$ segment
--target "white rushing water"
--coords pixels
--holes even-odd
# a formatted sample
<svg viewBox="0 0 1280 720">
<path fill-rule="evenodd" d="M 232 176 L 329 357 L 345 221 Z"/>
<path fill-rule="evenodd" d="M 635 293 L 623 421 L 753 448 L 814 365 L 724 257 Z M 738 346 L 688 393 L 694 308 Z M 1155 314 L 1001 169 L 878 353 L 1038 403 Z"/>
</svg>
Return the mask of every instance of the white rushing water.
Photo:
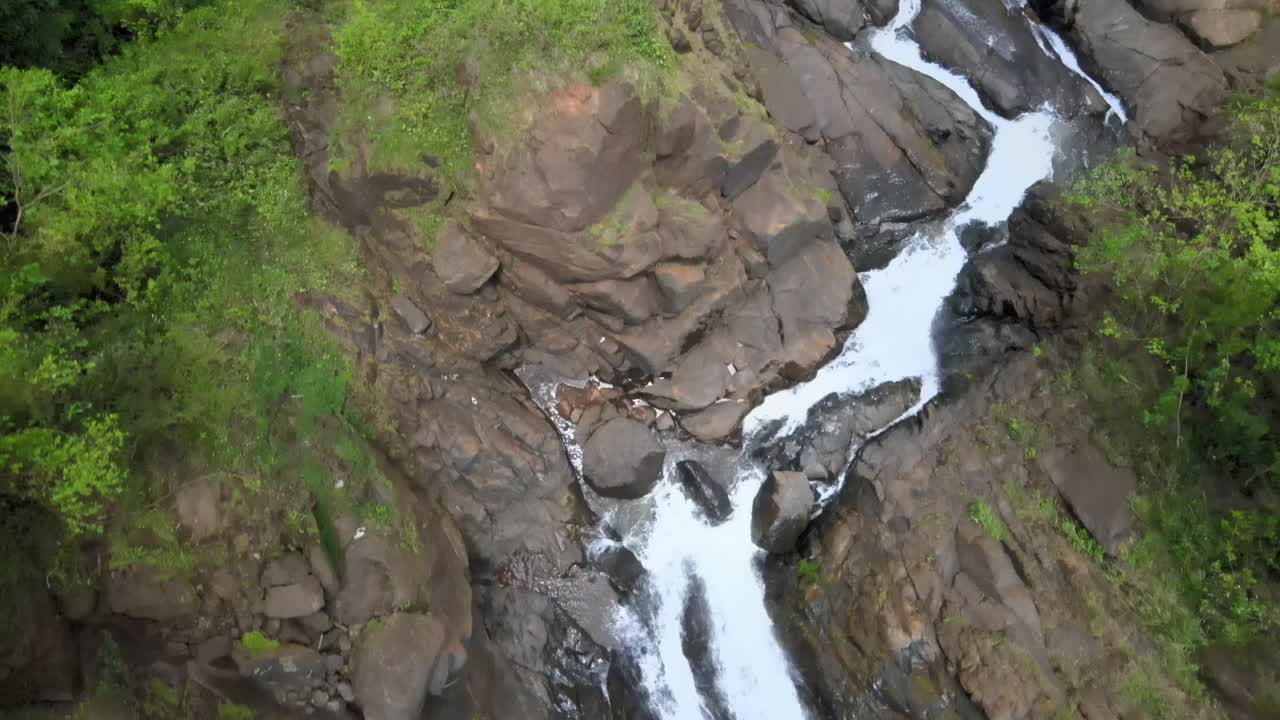
<svg viewBox="0 0 1280 720">
<path fill-rule="evenodd" d="M 766 473 L 744 456 L 739 459 L 732 495 L 734 512 L 727 522 L 715 527 L 705 523 L 672 476 L 677 453 L 672 452 L 662 481 L 648 499 L 642 521 L 614 523 L 625 528 L 624 543 L 633 550 L 646 568 L 658 600 L 652 617 L 644 619 L 628 608 L 617 617 L 617 634 L 639 657 L 643 681 L 664 720 L 702 720 L 709 717 L 681 643 L 681 620 L 691 575 L 702 579 L 711 616 L 713 651 L 718 663 L 718 688 L 730 713 L 738 720 L 803 720 L 808 716 L 800 700 L 789 662 L 777 639 L 765 605 L 763 583 L 755 565 L 760 553 L 750 539 L 751 505 Z M 870 309 L 867 318 L 849 337 L 840 354 L 810 381 L 769 396 L 743 423 L 747 438 L 770 422 L 781 421 L 787 430 L 801 425 L 811 405 L 832 392 L 854 392 L 899 379 L 919 377 L 922 381 L 921 405 L 936 395 L 940 383 L 937 357 L 932 342 L 934 321 L 967 257 L 959 241 L 958 231 L 972 221 L 994 224 L 1006 221 L 1032 184 L 1053 174 L 1055 117 L 1046 110 L 1007 120 L 985 109 L 974 89 L 960 76 L 923 58 L 917 44 L 903 31 L 920 11 L 920 0 L 902 0 L 900 13 L 890 26 L 873 33 L 870 48 L 884 57 L 932 77 L 950 88 L 993 126 L 995 133 L 988 162 L 964 204 L 931 231 L 918 234 L 886 268 L 862 275 Z M 1063 62 L 1082 75 L 1074 56 L 1056 34 L 1044 29 L 1043 36 Z"/>
</svg>

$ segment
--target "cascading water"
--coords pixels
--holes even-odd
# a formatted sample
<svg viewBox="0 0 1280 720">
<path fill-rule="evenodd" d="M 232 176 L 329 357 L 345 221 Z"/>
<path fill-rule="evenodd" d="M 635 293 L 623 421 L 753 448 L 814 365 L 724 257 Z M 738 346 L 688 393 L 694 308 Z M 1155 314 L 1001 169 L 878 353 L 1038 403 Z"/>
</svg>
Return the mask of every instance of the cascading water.
<svg viewBox="0 0 1280 720">
<path fill-rule="evenodd" d="M 889 26 L 873 33 L 869 48 L 885 58 L 932 77 L 950 88 L 993 126 L 995 133 L 987 164 L 964 204 L 945 220 L 918 234 L 886 268 L 862 275 L 870 312 L 846 342 L 841 353 L 810 381 L 771 395 L 744 420 L 744 450 L 738 454 L 731 493 L 734 512 L 723 524 L 710 525 L 674 480 L 674 461 L 698 454 L 697 448 L 670 447 L 664 478 L 649 498 L 617 507 L 607 519 L 647 569 L 653 598 L 645 612 L 625 607 L 616 618 L 616 635 L 634 654 L 655 712 L 665 720 L 800 720 L 807 717 L 788 660 L 776 637 L 764 601 L 764 585 L 755 564 L 761 553 L 751 541 L 751 505 L 767 471 L 750 460 L 752 444 L 763 440 L 765 426 L 780 434 L 803 423 L 811 406 L 830 393 L 856 392 L 902 378 L 921 378 L 921 405 L 936 395 L 940 387 L 938 361 L 932 342 L 934 321 L 967 258 L 958 231 L 971 221 L 994 224 L 1006 221 L 1031 185 L 1053 174 L 1055 116 L 1046 110 L 1007 120 L 985 109 L 974 89 L 961 76 L 923 59 L 919 46 L 904 31 L 920 11 L 920 0 L 902 0 L 900 13 Z M 695 586 L 704 594 L 714 668 L 695 670 L 687 657 L 682 628 L 688 595 Z M 1038 28 L 1056 56 L 1072 71 L 1086 77 L 1071 51 L 1051 30 Z M 1112 96 L 1106 96 L 1117 114 L 1124 110 Z"/>
</svg>

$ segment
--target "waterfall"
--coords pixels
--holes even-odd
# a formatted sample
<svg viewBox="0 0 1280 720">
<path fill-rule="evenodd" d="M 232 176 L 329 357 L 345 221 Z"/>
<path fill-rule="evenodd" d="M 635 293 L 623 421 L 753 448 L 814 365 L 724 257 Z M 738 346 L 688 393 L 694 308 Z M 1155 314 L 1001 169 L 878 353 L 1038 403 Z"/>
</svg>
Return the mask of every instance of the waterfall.
<svg viewBox="0 0 1280 720">
<path fill-rule="evenodd" d="M 801 720 L 810 717 L 799 698 L 793 670 L 777 638 L 765 605 L 763 581 L 755 565 L 761 554 L 750 538 L 752 502 L 768 471 L 750 459 L 750 451 L 765 426 L 792 430 L 803 423 L 811 406 L 832 392 L 856 392 L 902 378 L 920 378 L 923 389 L 917 409 L 937 394 L 940 384 L 938 361 L 932 342 L 934 321 L 967 258 L 958 231 L 972 221 L 994 224 L 1006 221 L 1031 185 L 1053 174 L 1055 116 L 1046 109 L 1007 120 L 986 109 L 972 86 L 959 75 L 926 60 L 906 29 L 920 11 L 920 0 L 902 0 L 899 14 L 890 25 L 871 34 L 869 47 L 881 56 L 929 76 L 949 87 L 996 130 L 987 164 L 964 203 L 942 221 L 917 234 L 886 268 L 861 275 L 871 310 L 847 340 L 838 356 L 819 370 L 812 380 L 771 395 L 744 420 L 744 450 L 738 455 L 731 495 L 734 511 L 724 524 L 708 525 L 675 481 L 675 461 L 699 454 L 696 447 L 670 447 L 662 481 L 648 498 L 617 508 L 605 520 L 623 532 L 623 542 L 647 568 L 653 595 L 650 608 L 623 608 L 615 619 L 615 632 L 635 658 L 656 714 L 667 720 Z M 699 678 L 686 656 L 681 631 L 687 597 L 692 587 L 703 587 L 710 621 L 714 676 Z M 1089 80 L 1064 42 L 1049 29 L 1036 28 L 1043 50 Z M 1123 106 L 1108 94 L 1113 110 L 1123 118 Z M 707 698 L 707 682 L 713 682 L 715 697 Z"/>
</svg>

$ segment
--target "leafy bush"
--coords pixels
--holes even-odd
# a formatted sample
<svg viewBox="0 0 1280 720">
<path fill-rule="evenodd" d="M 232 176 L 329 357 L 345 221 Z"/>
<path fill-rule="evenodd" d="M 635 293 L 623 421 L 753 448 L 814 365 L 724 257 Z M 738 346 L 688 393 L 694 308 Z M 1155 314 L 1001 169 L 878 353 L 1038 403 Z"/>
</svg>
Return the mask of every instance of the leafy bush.
<svg viewBox="0 0 1280 720">
<path fill-rule="evenodd" d="M 1272 633 L 1280 624 L 1273 583 L 1280 578 L 1280 544 L 1274 491 L 1280 487 L 1280 186 L 1280 89 L 1279 85 L 1263 96 L 1235 103 L 1233 125 L 1220 144 L 1197 157 L 1176 158 L 1166 169 L 1143 163 L 1129 155 L 1096 169 L 1075 188 L 1075 201 L 1100 217 L 1114 219 L 1077 254 L 1080 267 L 1105 279 L 1116 293 L 1087 351 L 1080 376 L 1112 445 L 1128 454 L 1145 476 L 1135 507 L 1143 533 L 1124 554 L 1113 575 L 1160 644 L 1164 674 L 1192 695 L 1199 695 L 1198 653 L 1211 644 L 1240 645 Z M 1128 682 L 1136 698 L 1152 683 Z"/>
<path fill-rule="evenodd" d="M 1110 355 L 1145 354 L 1163 367 L 1163 379 L 1143 409 L 1143 422 L 1154 431 L 1168 432 L 1175 447 L 1194 442 L 1200 455 L 1247 486 L 1259 480 L 1280 478 L 1280 449 L 1275 436 L 1280 426 L 1280 279 L 1280 91 L 1238 106 L 1233 140 L 1208 154 L 1208 159 L 1181 158 L 1165 171 L 1128 157 L 1102 167 L 1077 188 L 1077 198 L 1083 205 L 1119 212 L 1124 219 L 1085 246 L 1077 258 L 1084 271 L 1104 273 L 1114 284 L 1118 299 L 1099 332 Z"/>
<path fill-rule="evenodd" d="M 276 94 L 287 8 L 269 0 L 227 0 L 216 7 L 189 9 L 198 2 L 125 0 L 117 6 L 142 8 L 155 21 L 120 53 L 70 85 L 45 69 L 0 67 L 0 240 L 0 499 L 25 514 L 57 517 L 70 535 L 94 535 L 103 529 L 112 509 L 142 513 L 169 494 L 139 471 L 149 462 L 178 448 L 191 465 L 233 474 L 260 489 L 264 478 L 287 480 L 294 489 L 279 496 L 306 496 L 281 447 L 295 442 L 322 417 L 342 417 L 346 433 L 356 432 L 346 416 L 351 373 L 332 340 L 297 305 L 298 294 L 355 277 L 354 249 L 344 235 L 313 218 Z M 117 564 L 160 563 L 166 571 L 180 571 L 191 559 L 175 547 L 151 548 L 113 541 Z M 298 431 L 282 432 L 282 409 L 298 403 Z M 31 524 L 7 517 L 0 528 L 7 535 Z"/>
</svg>

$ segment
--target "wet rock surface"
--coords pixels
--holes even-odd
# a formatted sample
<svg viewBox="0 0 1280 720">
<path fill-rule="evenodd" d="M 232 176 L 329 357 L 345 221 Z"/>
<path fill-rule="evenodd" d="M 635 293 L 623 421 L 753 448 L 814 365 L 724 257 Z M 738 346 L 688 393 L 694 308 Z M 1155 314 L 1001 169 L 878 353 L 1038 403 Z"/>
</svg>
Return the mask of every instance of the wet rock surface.
<svg viewBox="0 0 1280 720">
<path fill-rule="evenodd" d="M 753 503 L 751 532 L 753 541 L 760 547 L 770 553 L 780 554 L 793 551 L 801 534 L 808 525 L 815 502 L 815 498 L 808 479 L 803 473 L 788 471 L 772 471 L 762 485 Z"/>
<path fill-rule="evenodd" d="M 811 407 L 803 427 L 785 436 L 769 439 L 756 450 L 755 457 L 769 466 L 802 472 L 812 480 L 825 481 L 839 477 L 849 459 L 849 453 L 871 434 L 886 427 L 917 403 L 920 393 L 919 380 L 905 380 L 886 384 L 858 394 L 830 394 Z"/>
<path fill-rule="evenodd" d="M 1081 51 L 1083 64 L 1105 86 L 1117 93 L 1134 113 L 1133 121 L 1140 145 L 1152 148 L 1174 147 L 1194 141 L 1202 125 L 1220 109 L 1228 88 L 1223 71 L 1176 27 L 1147 19 L 1128 3 L 1105 0 L 1057 0 L 1038 3 L 1042 16 L 1053 19 L 1066 28 L 1069 38 Z"/>
<path fill-rule="evenodd" d="M 697 461 L 683 460 L 676 463 L 677 476 L 684 493 L 699 509 L 710 524 L 718 524 L 724 522 L 732 512 L 733 508 L 727 490 L 706 471 Z"/>
<path fill-rule="evenodd" d="M 1064 117 L 1107 112 L 1106 103 L 1096 90 L 1045 50 L 1046 41 L 1035 36 L 1034 22 L 1015 5 L 1012 9 L 1002 0 L 924 0 L 921 11 L 912 27 L 925 56 L 968 77 L 984 100 L 1003 116 L 1009 118 L 1048 106 Z"/>
<path fill-rule="evenodd" d="M 695 685 L 704 703 L 703 707 L 712 720 L 729 720 L 733 717 L 719 688 L 719 669 L 712 644 L 714 631 L 704 585 L 700 578 L 692 576 L 686 593 L 681 618 L 681 644 L 683 652 L 693 671 Z"/>
</svg>

